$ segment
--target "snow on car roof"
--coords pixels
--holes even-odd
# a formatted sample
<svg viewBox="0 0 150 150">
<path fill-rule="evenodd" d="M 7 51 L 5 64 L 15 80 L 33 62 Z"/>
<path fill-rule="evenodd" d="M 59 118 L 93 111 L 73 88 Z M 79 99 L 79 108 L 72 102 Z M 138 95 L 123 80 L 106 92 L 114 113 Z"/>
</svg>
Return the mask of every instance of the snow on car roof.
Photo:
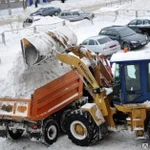
<svg viewBox="0 0 150 150">
<path fill-rule="evenodd" d="M 108 36 L 102 35 L 95 35 L 97 36 L 93 36 L 86 38 L 89 39 L 99 39 L 107 37 L 110 38 Z"/>
<path fill-rule="evenodd" d="M 134 51 L 126 52 L 126 53 L 122 51 L 120 52 L 116 52 L 118 53 L 113 54 L 110 60 L 112 62 L 116 62 L 127 61 L 131 60 L 129 61 L 136 60 L 150 60 L 150 51 L 148 50 L 143 50 L 141 51 Z"/>
</svg>

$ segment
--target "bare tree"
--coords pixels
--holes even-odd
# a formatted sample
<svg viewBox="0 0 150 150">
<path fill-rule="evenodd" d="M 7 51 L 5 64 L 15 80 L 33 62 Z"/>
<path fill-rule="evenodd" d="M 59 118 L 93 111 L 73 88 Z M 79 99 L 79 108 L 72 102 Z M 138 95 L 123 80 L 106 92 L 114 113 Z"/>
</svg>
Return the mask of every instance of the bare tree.
<svg viewBox="0 0 150 150">
<path fill-rule="evenodd" d="M 25 10 L 27 7 L 27 0 L 23 0 L 23 9 Z"/>
<path fill-rule="evenodd" d="M 11 12 L 10 1 L 11 0 L 7 0 L 8 13 L 9 15 L 13 14 Z"/>
</svg>

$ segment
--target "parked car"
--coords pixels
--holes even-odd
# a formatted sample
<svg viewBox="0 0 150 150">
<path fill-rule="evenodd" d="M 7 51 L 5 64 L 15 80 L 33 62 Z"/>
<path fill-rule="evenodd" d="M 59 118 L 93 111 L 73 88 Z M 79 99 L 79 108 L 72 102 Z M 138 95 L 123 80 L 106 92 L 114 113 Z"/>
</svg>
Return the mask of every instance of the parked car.
<svg viewBox="0 0 150 150">
<path fill-rule="evenodd" d="M 112 40 L 116 40 L 120 43 L 121 47 L 122 48 L 124 49 L 125 47 L 129 49 L 128 50 L 136 49 L 137 48 L 142 47 L 148 44 L 149 41 L 148 40 L 147 36 L 146 36 L 142 34 L 137 33 L 133 30 L 126 26 L 109 26 L 111 27 L 106 27 L 100 30 L 99 35 L 105 35 L 109 36 Z"/>
<path fill-rule="evenodd" d="M 119 41 L 113 40 L 107 36 L 99 35 L 97 36 L 93 36 L 88 38 L 83 41 L 80 45 L 82 45 L 86 47 L 92 51 L 97 53 L 101 53 L 105 55 L 106 56 L 111 55 L 116 52 L 120 50 L 121 50 L 120 45 L 118 42 Z"/>
<path fill-rule="evenodd" d="M 149 38 L 150 34 L 150 19 L 133 19 L 135 20 L 131 20 L 127 25 L 129 27 L 135 31 L 135 32 L 144 34 L 148 36 Z"/>
<path fill-rule="evenodd" d="M 61 11 L 61 9 L 60 8 L 52 7 L 48 7 L 44 8 L 41 8 L 34 12 L 29 15 L 32 16 L 39 15 L 44 16 L 54 16 L 52 15 L 57 16 Z"/>
<path fill-rule="evenodd" d="M 70 10 L 65 10 L 60 13 L 59 16 L 61 19 L 65 19 L 71 21 L 69 22 L 79 21 L 85 19 L 92 20 L 94 17 L 95 16 L 94 13 L 87 13 L 85 12 L 81 9 L 72 9 Z"/>
<path fill-rule="evenodd" d="M 24 27 L 29 27 L 32 23 L 41 19 L 43 17 L 41 16 L 29 16 L 28 19 L 27 17 L 25 21 L 23 21 L 23 27 L 26 28 Z"/>
</svg>

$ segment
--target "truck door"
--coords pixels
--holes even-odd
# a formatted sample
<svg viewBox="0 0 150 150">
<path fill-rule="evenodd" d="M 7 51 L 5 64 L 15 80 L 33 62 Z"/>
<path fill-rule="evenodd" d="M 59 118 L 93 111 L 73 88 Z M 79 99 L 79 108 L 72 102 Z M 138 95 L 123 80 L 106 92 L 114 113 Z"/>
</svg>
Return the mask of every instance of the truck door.
<svg viewBox="0 0 150 150">
<path fill-rule="evenodd" d="M 124 77 L 125 83 L 124 81 L 125 85 L 124 87 L 125 89 L 125 97 L 124 95 L 125 99 L 124 102 L 127 103 L 134 103 L 142 101 L 143 96 L 142 93 L 141 80 L 142 80 L 141 76 L 140 65 L 138 64 L 131 65 L 133 64 L 129 65 L 125 65 L 124 68 Z"/>
</svg>

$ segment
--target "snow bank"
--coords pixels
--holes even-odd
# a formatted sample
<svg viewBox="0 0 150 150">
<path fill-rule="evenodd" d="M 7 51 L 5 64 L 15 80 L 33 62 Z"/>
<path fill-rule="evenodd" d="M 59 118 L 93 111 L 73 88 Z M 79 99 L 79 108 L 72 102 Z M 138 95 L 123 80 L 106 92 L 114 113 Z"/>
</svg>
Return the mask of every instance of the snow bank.
<svg viewBox="0 0 150 150">
<path fill-rule="evenodd" d="M 24 60 L 23 55 L 21 50 L 16 53 L 15 56 L 12 67 L 8 73 L 7 78 L 7 80 L 1 79 L 0 86 L 0 93 L 1 97 L 20 98 L 26 99 L 30 99 L 31 98 L 31 94 L 33 94 L 34 90 L 44 85 L 62 75 L 70 70 L 71 70 L 69 66 L 61 65 L 60 61 L 57 59 L 53 53 L 57 50 L 59 52 L 65 49 L 67 47 L 62 47 L 61 42 L 66 46 L 75 45 L 77 44 L 77 38 L 75 34 L 68 28 L 66 27 L 62 27 L 64 28 L 60 28 L 57 30 L 53 31 L 58 38 L 62 42 L 56 41 L 50 36 L 50 32 L 48 33 L 39 33 L 28 37 L 29 41 L 36 47 L 37 53 L 33 53 L 34 51 L 30 46 L 28 50 L 26 51 L 32 52 L 28 55 L 32 55 L 28 60 L 32 67 L 28 68 L 27 69 L 27 65 L 24 62 Z M 31 65 L 35 62 L 33 59 L 39 60 L 38 57 L 42 58 L 40 57 L 42 56 L 46 56 L 46 59 L 34 66 Z M 36 54 L 36 57 L 31 57 L 34 55 L 31 54 Z"/>
<path fill-rule="evenodd" d="M 30 99 L 35 89 L 40 87 L 62 75 L 70 70 L 70 67 L 62 65 L 61 64 L 54 56 L 53 58 L 46 60 L 48 61 L 43 62 L 43 64 L 32 67 L 27 69 L 23 59 L 21 51 L 20 53 L 19 51 L 14 62 L 14 64 L 11 70 L 9 71 L 7 79 L 3 83 L 0 87 L 0 93 L 1 97 L 5 97 L 18 98 Z"/>
</svg>

